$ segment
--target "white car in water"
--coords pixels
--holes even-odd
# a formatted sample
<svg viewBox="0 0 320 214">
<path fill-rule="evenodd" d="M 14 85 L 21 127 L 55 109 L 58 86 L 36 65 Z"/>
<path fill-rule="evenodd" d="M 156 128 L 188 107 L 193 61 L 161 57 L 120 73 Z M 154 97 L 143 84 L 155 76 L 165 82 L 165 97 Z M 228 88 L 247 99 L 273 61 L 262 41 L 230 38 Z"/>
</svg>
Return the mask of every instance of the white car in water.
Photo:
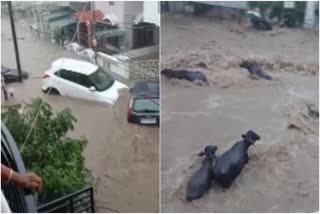
<svg viewBox="0 0 320 214">
<path fill-rule="evenodd" d="M 111 75 L 105 72 L 97 66 L 91 63 L 72 59 L 63 58 L 57 60 L 53 62 L 50 69 L 45 72 L 43 77 L 42 90 L 47 93 L 48 91 L 57 93 L 63 96 L 67 96 L 89 100 L 114 104 L 117 100 L 119 96 L 118 90 L 121 89 L 128 88 L 126 85 L 113 79 Z"/>
</svg>

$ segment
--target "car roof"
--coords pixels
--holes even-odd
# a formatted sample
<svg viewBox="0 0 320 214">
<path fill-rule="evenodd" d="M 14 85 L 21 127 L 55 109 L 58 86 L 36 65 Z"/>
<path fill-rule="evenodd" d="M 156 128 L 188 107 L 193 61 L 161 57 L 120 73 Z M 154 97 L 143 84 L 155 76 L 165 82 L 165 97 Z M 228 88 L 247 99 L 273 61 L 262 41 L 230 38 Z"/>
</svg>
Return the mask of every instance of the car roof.
<svg viewBox="0 0 320 214">
<path fill-rule="evenodd" d="M 135 82 L 135 84 L 133 88 L 133 94 L 136 96 L 150 95 L 154 95 L 159 96 L 159 90 L 160 92 L 159 85 L 159 81 L 157 80 L 147 80 L 145 81 L 139 81 Z"/>
<path fill-rule="evenodd" d="M 89 62 L 65 58 L 61 58 L 54 61 L 51 66 L 56 69 L 58 70 L 62 69 L 69 70 L 83 74 L 88 75 L 92 74 L 92 73 L 98 69 L 98 66 L 95 65 Z"/>
</svg>

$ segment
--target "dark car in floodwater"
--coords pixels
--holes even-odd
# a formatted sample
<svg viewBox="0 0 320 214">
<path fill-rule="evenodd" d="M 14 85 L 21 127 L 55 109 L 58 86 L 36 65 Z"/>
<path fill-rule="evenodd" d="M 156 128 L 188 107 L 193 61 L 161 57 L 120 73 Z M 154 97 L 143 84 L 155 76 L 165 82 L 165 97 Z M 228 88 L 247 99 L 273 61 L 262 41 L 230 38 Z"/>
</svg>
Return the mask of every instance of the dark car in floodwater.
<svg viewBox="0 0 320 214">
<path fill-rule="evenodd" d="M 127 118 L 128 122 L 149 125 L 159 125 L 159 112 L 160 108 L 159 93 L 159 80 L 146 80 L 144 81 L 137 81 L 134 86 L 130 90 L 131 97 L 129 102 L 128 109 Z"/>
<path fill-rule="evenodd" d="M 8 68 L 2 65 L 1 66 L 1 74 L 3 79 L 5 83 L 14 82 L 19 82 L 19 74 L 17 70 L 15 69 Z M 28 73 L 22 71 L 22 79 L 27 79 L 28 77 Z"/>
</svg>

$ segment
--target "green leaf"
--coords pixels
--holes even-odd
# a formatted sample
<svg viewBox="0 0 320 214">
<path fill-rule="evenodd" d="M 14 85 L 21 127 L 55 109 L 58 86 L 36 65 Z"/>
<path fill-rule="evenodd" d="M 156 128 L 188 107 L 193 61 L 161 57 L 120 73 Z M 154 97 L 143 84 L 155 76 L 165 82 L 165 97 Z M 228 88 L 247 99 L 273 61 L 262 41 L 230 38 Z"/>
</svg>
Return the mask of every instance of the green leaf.
<svg viewBox="0 0 320 214">
<path fill-rule="evenodd" d="M 74 129 L 74 125 L 77 120 L 73 115 L 70 109 L 66 109 L 54 113 L 49 103 L 43 102 L 41 98 L 36 98 L 30 103 L 24 105 L 21 115 L 17 110 L 7 109 L 2 114 L 3 120 L 17 143 L 19 148 L 24 143 L 35 119 L 34 127 L 25 145 L 21 154 L 26 166 L 27 170 L 35 172 L 43 178 L 44 184 L 43 191 L 39 197 L 40 202 L 44 203 L 80 189 L 84 187 L 92 182 L 91 176 L 89 170 L 85 168 L 83 152 L 88 141 L 84 138 L 76 139 L 65 136 L 69 131 Z"/>
</svg>

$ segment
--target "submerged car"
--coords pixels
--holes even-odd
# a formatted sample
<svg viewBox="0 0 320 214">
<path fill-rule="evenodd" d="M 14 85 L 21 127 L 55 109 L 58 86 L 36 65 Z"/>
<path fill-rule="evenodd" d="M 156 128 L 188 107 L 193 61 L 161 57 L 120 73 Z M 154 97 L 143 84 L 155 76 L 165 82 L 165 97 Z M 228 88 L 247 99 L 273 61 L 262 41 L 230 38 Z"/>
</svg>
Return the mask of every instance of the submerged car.
<svg viewBox="0 0 320 214">
<path fill-rule="evenodd" d="M 114 104 L 117 100 L 119 96 L 118 90 L 121 89 L 128 88 L 126 85 L 115 80 L 113 78 L 109 73 L 105 72 L 100 68 L 91 63 L 72 59 L 62 58 L 64 59 L 59 59 L 53 62 L 50 69 L 45 72 L 43 78 L 42 90 L 47 93 L 48 92 L 54 92 L 59 94 L 63 96 L 68 96 L 77 98 L 102 102 L 110 104 Z"/>
<path fill-rule="evenodd" d="M 154 125 L 159 125 L 159 111 L 160 107 L 159 98 L 159 81 L 148 80 L 146 81 L 139 81 L 135 83 L 134 88 L 130 89 L 131 97 L 129 102 L 128 109 L 127 118 L 128 122 L 134 123 Z"/>
<path fill-rule="evenodd" d="M 8 68 L 2 65 L 1 66 L 1 74 L 3 79 L 5 83 L 14 82 L 18 82 L 19 80 L 19 74 L 17 70 L 15 69 Z M 28 73 L 22 71 L 22 79 L 27 79 L 28 77 Z"/>
</svg>

